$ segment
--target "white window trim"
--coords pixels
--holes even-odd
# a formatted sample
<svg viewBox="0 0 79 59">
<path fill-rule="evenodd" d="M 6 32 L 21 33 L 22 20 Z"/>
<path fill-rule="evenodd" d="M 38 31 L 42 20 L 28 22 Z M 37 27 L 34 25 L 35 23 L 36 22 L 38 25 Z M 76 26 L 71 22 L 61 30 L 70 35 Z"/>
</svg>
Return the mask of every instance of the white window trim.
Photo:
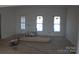
<svg viewBox="0 0 79 59">
<path fill-rule="evenodd" d="M 26 28 L 25 24 L 26 20 L 25 17 L 26 16 L 21 16 L 21 30 L 25 30 Z M 22 21 L 22 17 L 24 18 L 24 21 Z M 23 24 L 24 27 L 22 27 Z"/>
<path fill-rule="evenodd" d="M 59 17 L 60 17 L 60 22 L 59 20 L 60 23 L 59 24 L 55 24 L 53 21 L 53 31 L 56 32 L 61 32 L 61 20 L 61 16 L 56 16 Z M 55 30 L 54 26 L 57 25 L 59 25 L 59 31 L 55 31 Z M 54 17 L 55 17 L 55 16 L 54 15 Z M 55 20 L 55 19 L 54 18 L 54 20 Z"/>
<path fill-rule="evenodd" d="M 36 23 L 36 28 L 38 32 L 39 32 L 43 31 L 43 16 L 37 16 Z M 37 26 L 39 24 L 41 24 L 42 26 L 41 30 L 39 30 Z M 37 21 L 38 17 L 42 17 L 42 21 L 41 22 L 39 21 L 38 23 L 38 19 Z"/>
</svg>

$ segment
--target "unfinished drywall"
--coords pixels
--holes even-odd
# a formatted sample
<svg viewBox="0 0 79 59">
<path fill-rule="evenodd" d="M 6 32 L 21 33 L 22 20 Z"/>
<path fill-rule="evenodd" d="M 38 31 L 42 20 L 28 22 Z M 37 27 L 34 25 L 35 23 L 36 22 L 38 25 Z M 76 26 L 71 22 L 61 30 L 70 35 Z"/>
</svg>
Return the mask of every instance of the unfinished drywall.
<svg viewBox="0 0 79 59">
<path fill-rule="evenodd" d="M 67 19 L 66 26 L 67 24 L 66 29 L 66 38 L 70 40 L 72 44 L 77 45 L 77 31 L 78 27 L 77 29 L 78 22 L 77 24 L 78 20 L 78 9 L 76 8 L 68 8 L 67 11 Z"/>
<path fill-rule="evenodd" d="M 4 38 L 5 38 L 16 33 L 16 25 L 15 12 L 14 8 L 0 8 L 1 20 L 1 37 Z"/>
<path fill-rule="evenodd" d="M 17 12 L 16 13 L 17 23 L 16 27 L 17 25 L 16 29 L 16 33 L 20 33 L 30 31 L 36 31 L 36 16 L 43 16 L 44 17 L 43 30 L 42 32 L 38 32 L 38 35 L 42 35 L 55 36 L 64 36 L 65 34 L 65 23 L 66 9 L 65 8 L 61 8 L 57 7 L 59 8 L 45 7 L 34 7 L 30 6 L 32 7 L 20 7 L 16 8 Z M 57 33 L 53 32 L 53 16 L 61 16 L 61 32 Z M 26 16 L 26 30 L 25 31 L 21 31 L 20 20 L 21 15 L 22 16 Z"/>
</svg>

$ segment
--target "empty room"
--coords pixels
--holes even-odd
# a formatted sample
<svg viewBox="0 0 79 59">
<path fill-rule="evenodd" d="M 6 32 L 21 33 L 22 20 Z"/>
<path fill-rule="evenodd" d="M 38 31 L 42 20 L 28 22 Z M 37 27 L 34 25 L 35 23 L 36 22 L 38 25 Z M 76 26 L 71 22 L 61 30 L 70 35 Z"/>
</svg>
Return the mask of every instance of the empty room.
<svg viewBox="0 0 79 59">
<path fill-rule="evenodd" d="M 5 6 L 0 5 L 0 54 L 74 54 L 79 53 L 79 41 L 78 43 L 79 37 L 79 23 L 78 25 L 79 19 L 79 6 L 69 5 L 26 5 L 22 6 L 20 5 L 14 6 L 10 5 L 12 6 L 4 5 Z"/>
</svg>

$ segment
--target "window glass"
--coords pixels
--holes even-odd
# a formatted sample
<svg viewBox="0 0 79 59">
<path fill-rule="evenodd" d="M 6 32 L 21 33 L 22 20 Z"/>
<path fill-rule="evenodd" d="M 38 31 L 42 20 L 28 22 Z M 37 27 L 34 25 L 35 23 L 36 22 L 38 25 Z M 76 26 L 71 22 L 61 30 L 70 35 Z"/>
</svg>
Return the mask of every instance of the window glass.
<svg viewBox="0 0 79 59">
<path fill-rule="evenodd" d="M 21 16 L 21 30 L 25 30 L 25 16 Z"/>
<path fill-rule="evenodd" d="M 37 26 L 36 24 L 37 31 L 43 31 L 43 16 L 37 16 Z"/>
<path fill-rule="evenodd" d="M 60 16 L 54 16 L 54 32 L 60 32 Z"/>
</svg>

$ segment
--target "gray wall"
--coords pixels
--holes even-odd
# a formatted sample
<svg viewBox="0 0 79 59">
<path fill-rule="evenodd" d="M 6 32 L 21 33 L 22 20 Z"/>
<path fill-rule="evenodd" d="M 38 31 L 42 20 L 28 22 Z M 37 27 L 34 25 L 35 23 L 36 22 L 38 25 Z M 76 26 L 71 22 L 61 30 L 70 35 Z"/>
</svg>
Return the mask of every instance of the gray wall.
<svg viewBox="0 0 79 59">
<path fill-rule="evenodd" d="M 1 37 L 4 38 L 5 38 L 16 33 L 16 26 L 15 28 L 16 25 L 15 12 L 14 8 L 0 8 L 1 20 Z"/>
<path fill-rule="evenodd" d="M 44 27 L 44 31 L 42 32 L 38 32 L 39 35 L 43 35 L 56 36 L 64 36 L 65 34 L 65 20 L 66 22 L 65 18 L 66 14 L 66 9 L 64 8 L 55 8 L 47 7 L 49 8 L 45 7 L 47 8 L 41 7 L 20 7 L 16 8 L 17 12 L 16 10 L 17 25 L 16 29 L 16 33 L 22 33 L 21 29 L 20 28 L 20 17 L 22 16 L 26 16 L 26 31 L 25 32 L 29 30 L 30 31 L 36 31 L 36 16 L 39 16 L 40 15 L 44 17 L 44 25 L 43 23 Z M 57 15 L 61 16 L 61 32 L 59 33 L 54 33 L 53 30 L 53 16 L 56 16 Z M 28 25 L 28 23 L 29 23 L 29 24 Z"/>
<path fill-rule="evenodd" d="M 18 7 L 14 8 L 1 8 L 0 10 L 1 16 L 2 14 L 1 24 L 2 22 L 1 26 L 2 38 L 4 38 L 14 34 L 22 33 L 23 31 L 21 31 L 20 24 L 20 17 L 22 16 L 26 16 L 26 30 L 24 32 L 29 31 L 27 30 L 32 31 L 36 31 L 36 16 L 42 15 L 44 18 L 44 31 L 42 32 L 38 32 L 39 35 L 43 35 L 56 36 L 64 36 L 65 34 L 65 20 L 66 22 L 65 18 L 66 14 L 66 9 L 64 8 L 60 8 L 56 7 L 58 8 L 54 8 L 48 7 L 49 8 L 45 7 L 46 8 L 42 7 Z M 57 15 L 61 16 L 61 32 L 59 33 L 54 33 L 53 30 L 53 16 L 56 16 Z"/>
<path fill-rule="evenodd" d="M 66 23 L 65 25 L 66 21 L 66 9 L 62 7 L 59 8 L 59 7 L 54 8 L 56 7 L 51 8 L 53 7 L 11 7 L 9 8 L 0 8 L 0 12 L 2 16 L 1 23 L 1 34 L 2 38 L 5 38 L 11 35 L 21 33 L 24 31 L 21 31 L 20 24 L 20 17 L 22 16 L 26 16 L 26 30 L 23 32 L 29 31 L 27 30 L 32 31 L 36 31 L 36 16 L 39 16 L 40 15 L 44 17 L 44 31 L 42 32 L 38 32 L 39 35 L 43 35 L 56 36 L 64 36 L 65 35 Z M 61 32 L 59 33 L 54 33 L 53 30 L 53 16 L 61 16 Z"/>
<path fill-rule="evenodd" d="M 78 25 L 78 35 L 77 46 L 77 52 L 79 55 L 79 23 Z M 78 20 L 79 20 L 79 19 L 78 18 Z"/>
<path fill-rule="evenodd" d="M 66 38 L 70 40 L 72 44 L 77 45 L 77 31 L 78 27 L 77 29 L 78 23 L 77 24 L 78 20 L 78 9 L 76 8 L 68 8 L 67 11 L 67 18 L 66 31 Z"/>
<path fill-rule="evenodd" d="M 77 52 L 79 55 L 79 22 L 78 24 L 78 31 L 77 42 Z M 78 15 L 78 23 L 79 21 L 79 6 L 78 9 L 78 13 L 77 11 Z"/>
</svg>

